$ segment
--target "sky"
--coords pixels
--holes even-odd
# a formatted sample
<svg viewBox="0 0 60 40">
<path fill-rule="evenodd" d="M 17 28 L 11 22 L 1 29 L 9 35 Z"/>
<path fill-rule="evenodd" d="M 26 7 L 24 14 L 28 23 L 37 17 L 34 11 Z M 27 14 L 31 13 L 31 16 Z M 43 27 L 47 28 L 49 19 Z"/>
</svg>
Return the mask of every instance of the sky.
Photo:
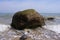
<svg viewBox="0 0 60 40">
<path fill-rule="evenodd" d="M 0 0 L 0 12 L 5 13 L 9 12 L 7 13 L 12 12 L 14 12 L 12 13 L 19 11 L 21 11 L 27 9 L 34 9 L 39 12 L 42 13 L 60 13 L 60 0 Z"/>
</svg>

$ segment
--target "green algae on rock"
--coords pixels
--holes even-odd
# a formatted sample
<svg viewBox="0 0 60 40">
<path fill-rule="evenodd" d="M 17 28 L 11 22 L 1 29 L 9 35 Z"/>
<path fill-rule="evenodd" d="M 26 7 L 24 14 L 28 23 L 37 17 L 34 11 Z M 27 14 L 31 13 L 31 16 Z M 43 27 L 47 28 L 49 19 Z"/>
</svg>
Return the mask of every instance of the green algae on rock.
<svg viewBox="0 0 60 40">
<path fill-rule="evenodd" d="M 45 25 L 44 19 L 43 16 L 42 16 L 37 12 L 33 9 L 26 9 L 28 10 L 20 11 L 15 13 L 12 19 L 11 27 L 16 29 L 21 30 L 26 28 L 30 29 L 34 29 L 38 27 L 43 27 L 41 26 Z"/>
</svg>

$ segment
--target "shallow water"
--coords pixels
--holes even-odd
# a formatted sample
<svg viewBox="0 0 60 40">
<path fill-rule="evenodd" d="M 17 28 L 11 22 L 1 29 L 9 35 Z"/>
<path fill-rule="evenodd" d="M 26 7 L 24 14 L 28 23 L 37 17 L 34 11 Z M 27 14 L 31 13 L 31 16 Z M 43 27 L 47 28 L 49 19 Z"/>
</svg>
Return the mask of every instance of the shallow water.
<svg viewBox="0 0 60 40">
<path fill-rule="evenodd" d="M 11 24 L 12 18 L 14 14 L 12 13 L 0 13 L 0 24 L 9 24 L 7 25 Z"/>
<path fill-rule="evenodd" d="M 48 21 L 44 22 L 47 24 L 44 26 L 43 27 L 49 30 L 55 31 L 56 33 L 60 33 L 60 18 L 57 18 L 57 17 L 52 21 Z"/>
</svg>

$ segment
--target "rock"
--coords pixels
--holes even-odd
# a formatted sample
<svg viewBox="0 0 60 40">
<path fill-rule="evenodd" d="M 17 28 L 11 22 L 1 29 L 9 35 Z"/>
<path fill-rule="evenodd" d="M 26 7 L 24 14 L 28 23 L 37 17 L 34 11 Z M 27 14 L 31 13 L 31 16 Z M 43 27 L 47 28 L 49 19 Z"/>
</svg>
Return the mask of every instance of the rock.
<svg viewBox="0 0 60 40">
<path fill-rule="evenodd" d="M 34 40 L 32 38 L 26 35 L 22 35 L 20 38 L 20 40 Z"/>
<path fill-rule="evenodd" d="M 43 27 L 41 26 L 45 25 L 44 19 L 43 16 L 42 16 L 37 12 L 33 9 L 26 9 L 28 10 L 20 11 L 15 13 L 12 19 L 12 23 L 11 24 L 12 28 L 14 28 L 20 30 L 27 28 L 28 29 L 34 29 L 38 27 Z"/>
<path fill-rule="evenodd" d="M 47 20 L 54 20 L 56 18 L 52 17 L 48 17 Z"/>
<path fill-rule="evenodd" d="M 26 40 L 27 38 L 27 36 L 26 35 L 22 35 L 20 38 L 20 40 Z"/>
</svg>

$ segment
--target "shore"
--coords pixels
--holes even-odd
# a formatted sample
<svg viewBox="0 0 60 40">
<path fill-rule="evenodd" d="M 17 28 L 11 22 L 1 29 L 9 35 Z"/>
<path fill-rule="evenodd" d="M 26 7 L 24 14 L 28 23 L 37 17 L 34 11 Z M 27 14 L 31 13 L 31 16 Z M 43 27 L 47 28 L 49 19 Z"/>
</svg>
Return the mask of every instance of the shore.
<svg viewBox="0 0 60 40">
<path fill-rule="evenodd" d="M 20 36 L 26 35 L 28 40 L 32 40 L 30 39 L 35 40 L 59 40 L 60 38 L 60 34 L 50 30 L 48 30 L 44 28 L 38 28 L 34 30 L 27 29 L 23 30 L 18 30 L 7 28 L 5 29 L 9 29 L 2 32 L 0 32 L 0 39 L 3 40 L 18 40 L 22 37 Z M 6 25 L 5 25 L 5 26 L 9 27 Z M 28 30 L 29 32 L 30 33 L 27 32 Z"/>
<path fill-rule="evenodd" d="M 53 21 L 48 21 L 44 22 L 47 24 L 42 27 L 44 28 L 39 28 L 31 30 L 31 29 L 22 30 L 18 30 L 12 29 L 10 25 L 11 21 L 11 17 L 10 19 L 8 18 L 0 18 L 0 39 L 3 40 L 20 40 L 20 38 L 24 35 L 28 36 L 27 37 L 27 40 L 59 40 L 60 38 L 60 17 L 55 17 L 55 20 Z M 29 32 L 28 33 L 28 31 L 29 31 Z"/>
<path fill-rule="evenodd" d="M 55 22 L 52 21 L 48 21 L 47 20 L 48 24 L 50 24 L 50 25 L 45 24 L 47 25 L 43 26 L 43 28 L 38 28 L 34 30 L 28 29 L 22 30 L 18 30 L 12 29 L 10 25 L 2 24 L 0 24 L 0 39 L 3 40 L 20 40 L 21 36 L 26 35 L 27 36 L 27 40 L 58 40 L 60 39 L 60 31 L 59 27 L 60 29 L 60 24 L 58 25 L 51 25 L 52 24 Z M 27 32 L 28 31 L 30 32 Z M 43 39 L 43 38 L 44 38 L 45 39 Z"/>
</svg>

